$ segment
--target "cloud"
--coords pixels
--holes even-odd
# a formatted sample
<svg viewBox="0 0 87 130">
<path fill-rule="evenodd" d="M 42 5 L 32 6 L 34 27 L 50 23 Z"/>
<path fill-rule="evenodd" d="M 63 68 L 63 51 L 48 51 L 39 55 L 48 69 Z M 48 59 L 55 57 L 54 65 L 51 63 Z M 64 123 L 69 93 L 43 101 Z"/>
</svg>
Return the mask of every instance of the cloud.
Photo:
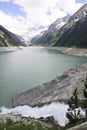
<svg viewBox="0 0 87 130">
<path fill-rule="evenodd" d="M 64 9 L 64 11 L 70 14 L 72 14 L 76 12 L 83 4 L 81 3 L 76 3 L 76 0 L 68 0 L 70 1 L 64 0 L 60 0 L 62 1 L 58 3 L 59 7 L 62 7 L 60 8 Z"/>
<path fill-rule="evenodd" d="M 0 24 L 5 26 L 7 29 L 9 26 L 9 30 L 15 33 L 18 31 L 19 32 L 20 32 L 27 29 L 27 22 L 23 17 L 19 16 L 14 16 L 10 15 L 12 16 L 6 14 L 2 11 L 0 9 L 0 16 L 1 20 L 0 18 Z"/>
<path fill-rule="evenodd" d="M 0 1 L 4 2 L 8 2 L 12 0 L 0 0 Z"/>
<path fill-rule="evenodd" d="M 0 20 L 0 24 L 5 25 L 11 29 L 10 31 L 12 30 L 13 32 L 12 28 L 14 28 L 20 32 L 20 28 L 22 31 L 23 29 L 26 30 L 28 28 L 33 27 L 37 27 L 43 25 L 43 26 L 47 26 L 51 24 L 53 22 L 58 18 L 60 18 L 68 14 L 72 14 L 79 9 L 82 5 L 82 3 L 76 3 L 76 1 L 74 0 L 68 0 L 70 1 L 64 0 L 42 0 L 44 1 L 38 0 L 0 0 L 1 1 L 6 2 L 10 2 L 10 1 L 14 3 L 15 4 L 19 5 L 20 8 L 21 6 L 22 11 L 26 13 L 26 18 L 22 17 L 24 16 L 19 16 L 15 17 L 11 15 L 11 16 L 8 14 L 6 14 L 0 10 L 0 16 L 2 19 Z M 50 11 L 50 13 L 47 12 Z"/>
<path fill-rule="evenodd" d="M 32 21 L 32 23 L 36 25 L 37 24 L 46 26 L 54 21 L 59 17 L 65 16 L 67 14 L 63 11 L 60 11 L 58 7 L 56 5 L 58 0 L 54 0 L 56 1 L 52 0 L 51 1 L 49 0 L 43 0 L 45 1 L 37 0 L 36 1 L 34 0 L 31 1 L 25 0 L 20 1 L 22 0 L 17 1 L 19 0 L 15 0 L 15 3 L 21 5 L 23 8 L 24 6 L 24 11 L 25 11 L 27 15 L 27 19 Z M 47 14 L 48 9 L 50 9 L 52 13 L 50 14 L 52 15 Z M 55 16 L 54 14 L 55 12 Z"/>
<path fill-rule="evenodd" d="M 68 0 L 70 1 L 64 0 L 43 0 L 45 1 L 37 0 L 15 0 L 14 2 L 17 4 L 22 6 L 27 15 L 27 19 L 29 20 L 29 19 L 34 23 L 44 24 L 45 26 L 51 23 L 56 20 L 56 19 L 64 16 L 68 14 L 66 13 L 72 14 L 79 9 L 82 5 L 82 4 L 74 2 L 76 1 L 74 0 Z M 51 15 L 50 15 L 46 13 L 49 10 L 47 9 L 51 10 L 52 14 L 51 12 Z"/>
</svg>

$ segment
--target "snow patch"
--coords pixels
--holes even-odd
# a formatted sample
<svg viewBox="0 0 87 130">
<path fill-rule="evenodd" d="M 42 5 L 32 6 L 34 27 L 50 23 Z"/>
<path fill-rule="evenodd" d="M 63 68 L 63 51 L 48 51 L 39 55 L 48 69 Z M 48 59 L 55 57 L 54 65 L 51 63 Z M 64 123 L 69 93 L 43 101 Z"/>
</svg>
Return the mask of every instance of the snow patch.
<svg viewBox="0 0 87 130">
<path fill-rule="evenodd" d="M 52 103 L 48 105 L 44 105 L 43 107 L 31 107 L 26 105 L 22 106 L 18 106 L 14 108 L 8 109 L 10 108 L 2 107 L 1 108 L 1 112 L 0 114 L 10 114 L 10 113 L 15 115 L 19 114 L 24 117 L 30 117 L 28 116 L 38 118 L 43 117 L 54 116 L 55 120 L 59 122 L 58 123 L 62 126 L 66 126 L 65 125 L 68 121 L 67 117 L 66 119 L 66 114 L 68 106 L 69 105 L 67 105 L 63 103 L 54 102 L 56 103 Z M 80 110 L 83 115 L 84 115 L 84 112 L 81 108 Z"/>
<path fill-rule="evenodd" d="M 66 112 L 68 107 L 69 106 L 63 103 L 52 103 L 48 105 L 43 105 L 45 106 L 38 108 L 40 107 L 35 107 L 33 108 L 29 106 L 26 105 L 22 106 L 18 106 L 14 108 L 8 109 L 10 108 L 2 107 L 1 108 L 1 112 L 0 114 L 7 114 L 11 113 L 15 115 L 19 114 L 23 116 L 24 117 L 30 117 L 28 116 L 38 118 L 43 117 L 54 116 L 55 120 L 57 120 L 60 125 L 63 126 L 65 125 L 67 121 L 68 121 L 66 117 Z"/>
</svg>

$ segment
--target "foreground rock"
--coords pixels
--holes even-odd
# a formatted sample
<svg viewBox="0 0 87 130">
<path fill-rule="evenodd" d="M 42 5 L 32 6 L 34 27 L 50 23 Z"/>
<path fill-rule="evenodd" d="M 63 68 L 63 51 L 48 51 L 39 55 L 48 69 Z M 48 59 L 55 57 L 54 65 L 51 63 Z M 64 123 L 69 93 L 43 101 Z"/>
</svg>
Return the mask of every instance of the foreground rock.
<svg viewBox="0 0 87 130">
<path fill-rule="evenodd" d="M 29 117 L 24 117 L 20 115 L 13 115 L 12 113 L 10 114 L 0 114 L 0 124 L 4 124 L 8 122 L 9 119 L 11 124 L 12 121 L 15 125 L 23 125 L 21 124 L 26 125 L 30 125 L 30 124 L 34 125 L 35 128 L 35 123 L 37 123 L 41 124 L 41 126 L 45 128 L 45 127 L 48 128 L 53 128 L 54 127 L 60 129 L 59 125 L 58 125 L 53 116 L 44 118 L 42 117 L 37 119 Z"/>
<path fill-rule="evenodd" d="M 66 130 L 87 130 L 87 122 L 80 124 L 76 126 Z"/>
<path fill-rule="evenodd" d="M 76 87 L 77 87 L 79 99 L 83 98 L 83 91 L 84 85 L 84 81 L 87 75 L 87 63 L 82 65 L 81 65 L 69 70 L 66 72 L 61 76 L 57 77 L 54 79 L 48 82 L 41 84 L 43 85 L 36 86 L 36 87 L 21 93 L 17 94 L 13 97 L 13 106 L 23 105 L 27 104 L 26 105 L 34 106 L 39 105 L 37 106 L 52 102 L 57 101 L 67 101 L 67 99 L 69 99 L 73 92 Z"/>
</svg>

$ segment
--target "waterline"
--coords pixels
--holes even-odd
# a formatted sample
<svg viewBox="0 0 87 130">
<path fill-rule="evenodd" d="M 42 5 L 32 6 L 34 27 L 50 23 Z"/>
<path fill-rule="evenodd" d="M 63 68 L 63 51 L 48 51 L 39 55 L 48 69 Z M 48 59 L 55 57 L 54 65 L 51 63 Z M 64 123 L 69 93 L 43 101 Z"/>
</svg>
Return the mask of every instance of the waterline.
<svg viewBox="0 0 87 130">
<path fill-rule="evenodd" d="M 87 62 L 87 57 L 84 57 L 72 56 L 60 53 L 61 52 L 56 50 L 52 50 L 41 48 L 23 48 L 25 49 L 14 51 L 16 52 L 11 52 L 1 53 L 0 51 L 0 106 L 4 106 L 11 107 L 11 97 L 16 94 L 14 93 L 19 93 L 29 89 L 33 87 L 48 81 L 55 78 L 56 76 L 60 76 L 65 71 L 71 68 L 81 64 Z"/>
</svg>

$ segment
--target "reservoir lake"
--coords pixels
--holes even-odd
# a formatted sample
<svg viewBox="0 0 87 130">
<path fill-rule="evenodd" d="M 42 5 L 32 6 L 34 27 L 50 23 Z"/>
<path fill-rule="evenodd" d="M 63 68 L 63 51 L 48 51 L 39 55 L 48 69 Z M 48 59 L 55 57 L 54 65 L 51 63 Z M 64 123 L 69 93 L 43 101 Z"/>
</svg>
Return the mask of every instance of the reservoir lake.
<svg viewBox="0 0 87 130">
<path fill-rule="evenodd" d="M 16 94 L 17 93 L 22 92 L 38 85 L 48 81 L 58 76 L 62 75 L 64 71 L 68 71 L 67 70 L 83 63 L 86 63 L 87 61 L 87 57 L 71 56 L 73 55 L 64 54 L 59 51 L 50 49 L 43 48 L 37 47 L 27 47 L 25 48 L 11 52 L 0 52 L 0 107 L 3 106 L 9 107 L 10 108 L 12 104 L 11 100 L 12 96 Z"/>
</svg>

